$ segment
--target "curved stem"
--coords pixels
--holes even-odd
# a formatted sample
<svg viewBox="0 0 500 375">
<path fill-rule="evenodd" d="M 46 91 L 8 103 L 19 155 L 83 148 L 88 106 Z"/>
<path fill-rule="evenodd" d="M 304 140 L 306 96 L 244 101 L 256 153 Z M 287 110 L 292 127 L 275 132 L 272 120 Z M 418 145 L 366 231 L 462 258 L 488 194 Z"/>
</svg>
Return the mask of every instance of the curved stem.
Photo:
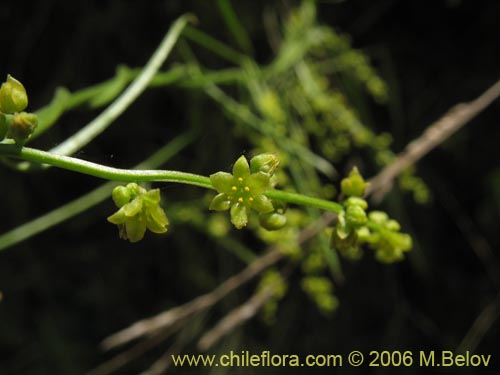
<svg viewBox="0 0 500 375">
<path fill-rule="evenodd" d="M 20 148 L 16 145 L 12 144 L 2 144 L 0 147 L 0 155 L 7 155 L 17 157 L 29 161 L 37 163 L 45 164 L 109 180 L 128 182 L 145 182 L 149 181 L 166 182 L 175 182 L 198 186 L 209 189 L 213 189 L 209 178 L 204 176 L 182 172 L 166 170 L 133 170 L 116 168 L 110 167 L 95 163 L 72 157 L 65 156 L 26 147 Z"/>
<path fill-rule="evenodd" d="M 0 146 L 0 155 L 12 157 L 36 163 L 45 164 L 108 180 L 127 182 L 170 182 L 186 184 L 214 190 L 209 177 L 190 173 L 167 170 L 135 170 L 115 168 L 95 163 L 72 157 L 57 154 L 27 147 L 21 147 L 15 144 L 2 143 Z M 314 207 L 338 213 L 343 209 L 340 204 L 333 202 L 300 194 L 287 192 L 278 190 L 269 190 L 264 193 L 271 199 L 275 199 L 290 203 Z"/>
<path fill-rule="evenodd" d="M 80 149 L 101 133 L 117 118 L 127 109 L 130 105 L 147 87 L 167 57 L 192 16 L 188 15 L 184 15 L 174 22 L 157 49 L 140 74 L 131 84 L 106 110 L 75 134 L 51 150 L 56 153 L 68 155 L 72 154 Z"/>
</svg>

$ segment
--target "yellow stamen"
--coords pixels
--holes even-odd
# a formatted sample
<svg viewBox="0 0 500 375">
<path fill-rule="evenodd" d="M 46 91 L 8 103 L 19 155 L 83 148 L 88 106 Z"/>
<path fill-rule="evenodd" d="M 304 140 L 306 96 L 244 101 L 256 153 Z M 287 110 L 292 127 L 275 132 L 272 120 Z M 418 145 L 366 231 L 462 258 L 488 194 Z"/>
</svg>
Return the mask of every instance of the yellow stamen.
<svg viewBox="0 0 500 375">
<path fill-rule="evenodd" d="M 248 192 L 250 191 L 250 188 L 247 186 L 245 186 L 244 189 L 247 193 Z"/>
<path fill-rule="evenodd" d="M 231 189 L 232 191 L 236 191 L 237 189 L 237 187 L 236 186 L 232 186 Z"/>
<path fill-rule="evenodd" d="M 242 197 L 240 197 L 239 199 L 238 197 L 238 202 L 240 203 L 244 203 L 242 202 L 244 201 Z"/>
<path fill-rule="evenodd" d="M 243 178 L 241 177 L 239 177 L 238 180 L 239 182 L 243 182 Z"/>
<path fill-rule="evenodd" d="M 253 197 L 249 197 L 248 200 L 249 202 L 253 202 L 254 200 L 254 198 Z"/>
</svg>

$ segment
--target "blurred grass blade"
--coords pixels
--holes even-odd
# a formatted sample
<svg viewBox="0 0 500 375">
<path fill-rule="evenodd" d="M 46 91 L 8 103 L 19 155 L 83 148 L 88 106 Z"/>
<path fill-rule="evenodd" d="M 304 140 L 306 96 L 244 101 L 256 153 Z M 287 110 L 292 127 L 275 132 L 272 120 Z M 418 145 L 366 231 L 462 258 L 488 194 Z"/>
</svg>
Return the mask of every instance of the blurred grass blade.
<svg viewBox="0 0 500 375">
<path fill-rule="evenodd" d="M 217 3 L 226 24 L 229 29 L 233 35 L 240 48 L 248 54 L 253 55 L 253 49 L 250 38 L 246 30 L 241 23 L 233 8 L 231 4 L 231 0 L 217 0 Z"/>
<path fill-rule="evenodd" d="M 42 134 L 52 126 L 60 117 L 65 111 L 68 108 L 71 96 L 71 93 L 67 89 L 60 87 L 56 91 L 54 96 L 50 103 L 42 108 L 35 112 L 38 117 L 38 125 L 33 134 L 29 140 L 30 141 L 36 138 Z"/>
<path fill-rule="evenodd" d="M 101 89 L 98 94 L 93 97 L 89 102 L 89 104 L 92 108 L 96 108 L 101 106 L 109 102 L 118 96 L 124 89 L 130 80 L 130 71 L 127 67 L 123 66 L 118 66 L 114 79 Z"/>
<path fill-rule="evenodd" d="M 237 65 L 241 65 L 248 57 L 244 55 L 209 35 L 199 30 L 188 25 L 184 30 L 183 35 L 192 41 L 202 46 L 218 55 L 223 58 Z"/>
</svg>

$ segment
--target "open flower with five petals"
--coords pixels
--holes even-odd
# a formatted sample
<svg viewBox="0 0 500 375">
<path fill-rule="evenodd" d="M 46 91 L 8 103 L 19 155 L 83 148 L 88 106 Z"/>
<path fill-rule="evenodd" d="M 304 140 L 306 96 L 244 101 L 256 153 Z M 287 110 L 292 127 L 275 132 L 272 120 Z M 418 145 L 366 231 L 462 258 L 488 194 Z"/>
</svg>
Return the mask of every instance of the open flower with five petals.
<svg viewBox="0 0 500 375">
<path fill-rule="evenodd" d="M 245 156 L 241 156 L 235 163 L 233 167 L 232 174 L 225 172 L 218 172 L 210 176 L 211 183 L 219 194 L 214 197 L 209 207 L 211 210 L 222 211 L 230 209 L 231 221 L 236 228 L 240 229 L 246 225 L 248 221 L 248 210 L 253 209 L 261 213 L 273 212 L 274 208 L 270 199 L 264 195 L 265 191 L 271 189 L 271 174 L 266 172 L 258 171 L 252 172 Z"/>
</svg>

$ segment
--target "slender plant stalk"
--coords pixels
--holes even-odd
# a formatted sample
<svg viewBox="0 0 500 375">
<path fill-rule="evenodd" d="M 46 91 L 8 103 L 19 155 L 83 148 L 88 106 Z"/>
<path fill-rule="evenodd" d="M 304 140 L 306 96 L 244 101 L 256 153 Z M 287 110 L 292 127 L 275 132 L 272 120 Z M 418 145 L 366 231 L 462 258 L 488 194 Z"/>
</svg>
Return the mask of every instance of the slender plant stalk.
<svg viewBox="0 0 500 375">
<path fill-rule="evenodd" d="M 236 14 L 231 4 L 231 0 L 217 0 L 217 4 L 226 24 L 228 28 L 231 32 L 239 45 L 246 53 L 251 54 L 253 50 L 251 40 L 245 28 L 241 23 L 239 18 Z"/>
<path fill-rule="evenodd" d="M 207 34 L 202 31 L 189 26 L 187 26 L 183 33 L 183 35 L 192 41 L 209 50 L 213 52 L 223 58 L 237 65 L 241 65 L 244 61 L 249 60 L 247 56 L 235 50 L 229 46 Z"/>
<path fill-rule="evenodd" d="M 134 170 L 115 168 L 63 155 L 59 155 L 49 152 L 27 147 L 20 147 L 14 144 L 8 144 L 4 143 L 0 145 L 0 155 L 13 157 L 36 163 L 45 164 L 100 178 L 114 181 L 129 182 L 169 182 L 186 184 L 214 190 L 209 177 L 190 173 L 167 170 Z M 338 203 L 294 193 L 277 190 L 269 190 L 264 193 L 270 198 L 280 200 L 285 202 L 314 207 L 338 213 L 342 211 L 342 206 Z"/>
<path fill-rule="evenodd" d="M 73 217 L 80 213 L 85 211 L 109 198 L 112 189 L 119 184 L 116 182 L 107 182 L 86 194 L 49 212 L 0 235 L 0 251 L 4 250 Z M 147 159 L 136 166 L 135 168 L 155 168 L 166 162 L 184 148 L 191 143 L 195 137 L 195 132 L 191 131 L 177 137 L 157 151 Z"/>
<path fill-rule="evenodd" d="M 145 66 L 142 72 L 120 96 L 103 112 L 78 132 L 51 150 L 52 152 L 64 155 L 69 155 L 74 153 L 86 145 L 101 133 L 129 107 L 131 103 L 141 95 L 160 68 L 172 49 L 191 17 L 188 15 L 184 15 L 175 21 L 165 36 L 158 48 Z"/>
<path fill-rule="evenodd" d="M 115 168 L 98 164 L 72 157 L 61 155 L 26 147 L 20 148 L 16 145 L 12 144 L 2 144 L 0 147 L 0 155 L 15 156 L 27 161 L 53 166 L 96 177 L 108 180 L 127 182 L 146 182 L 150 181 L 167 182 L 175 182 L 193 185 L 209 189 L 213 189 L 209 178 L 204 176 L 182 172 L 163 170 L 134 170 Z"/>
</svg>

